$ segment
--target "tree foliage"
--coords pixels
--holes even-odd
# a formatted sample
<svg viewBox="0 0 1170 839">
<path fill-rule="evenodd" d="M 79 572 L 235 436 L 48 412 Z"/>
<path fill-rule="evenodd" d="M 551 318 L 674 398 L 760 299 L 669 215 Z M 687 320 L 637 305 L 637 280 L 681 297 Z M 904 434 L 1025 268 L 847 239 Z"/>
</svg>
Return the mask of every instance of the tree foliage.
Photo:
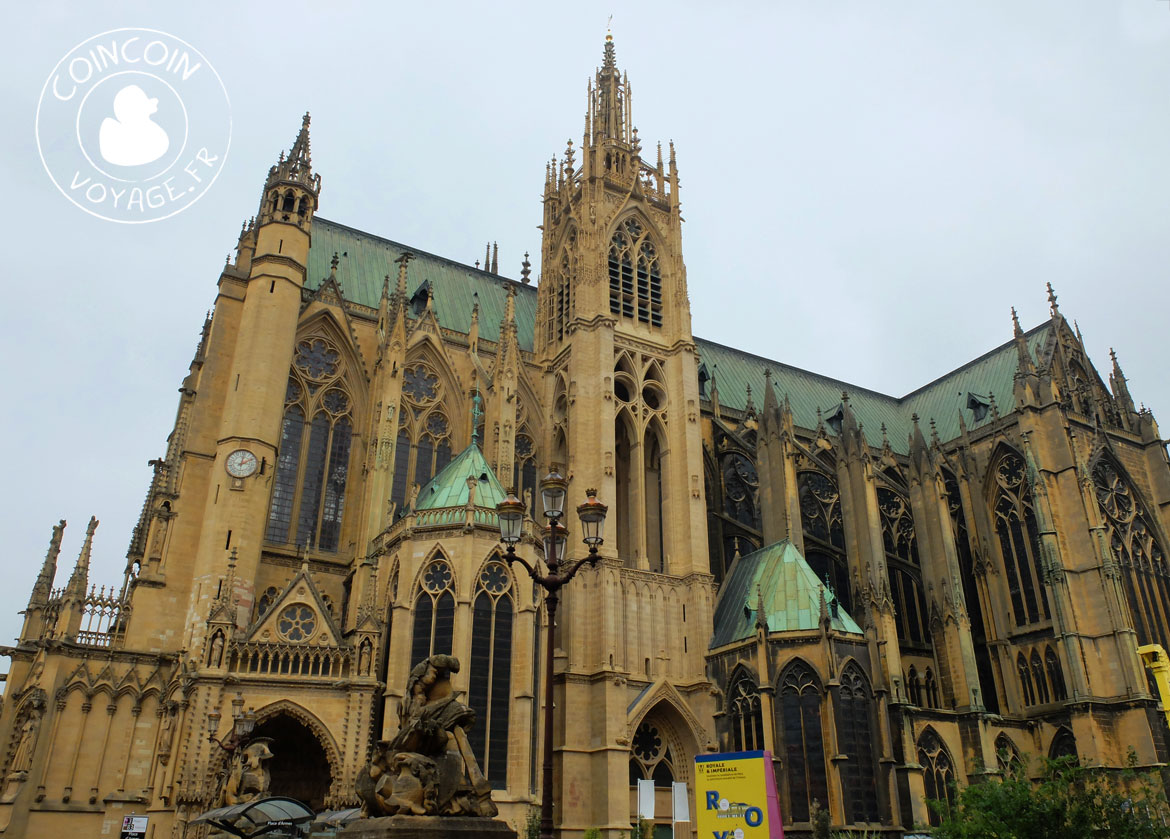
<svg viewBox="0 0 1170 839">
<path fill-rule="evenodd" d="M 1089 839 L 1094 836 L 1115 839 L 1170 839 L 1170 813 L 1161 780 L 1157 776 L 1138 773 L 1131 768 L 1120 772 L 1110 772 L 1082 767 L 1072 757 L 1045 762 L 1043 775 L 1037 783 L 1030 780 L 1021 767 L 1015 766 L 1001 779 L 970 785 L 962 790 L 953 809 L 948 809 L 946 802 L 930 802 L 942 814 L 942 824 L 931 832 L 935 839 Z"/>
</svg>

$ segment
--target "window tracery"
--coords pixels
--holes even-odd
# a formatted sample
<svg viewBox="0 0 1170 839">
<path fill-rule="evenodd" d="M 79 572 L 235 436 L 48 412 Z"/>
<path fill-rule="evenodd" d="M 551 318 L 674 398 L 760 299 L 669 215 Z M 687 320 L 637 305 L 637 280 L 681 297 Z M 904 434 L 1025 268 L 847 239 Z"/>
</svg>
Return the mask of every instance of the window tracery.
<svg viewBox="0 0 1170 839">
<path fill-rule="evenodd" d="M 525 501 L 528 506 L 528 515 L 533 518 L 537 517 L 536 502 L 538 491 L 538 475 L 536 446 L 530 430 L 526 424 L 516 436 L 514 448 L 513 483 L 517 496 Z"/>
<path fill-rule="evenodd" d="M 429 364 L 419 361 L 408 365 L 403 371 L 402 400 L 399 412 L 399 427 L 395 447 L 391 500 L 400 516 L 405 513 L 413 484 L 424 486 L 449 463 L 452 457 L 452 429 L 443 403 L 446 395 L 439 376 Z"/>
<path fill-rule="evenodd" d="M 670 787 L 677 777 L 673 763 L 674 758 L 667 743 L 665 734 L 655 722 L 645 720 L 638 726 L 631 743 L 631 753 L 629 779 L 631 786 L 635 786 L 639 779 L 652 779 L 656 787 Z"/>
<path fill-rule="evenodd" d="M 286 391 L 285 408 L 265 538 L 270 542 L 297 545 L 313 550 L 336 551 L 340 542 L 353 433 L 352 400 L 344 382 L 341 352 L 324 338 L 316 337 L 297 342 Z"/>
<path fill-rule="evenodd" d="M 852 614 L 851 591 L 839 490 L 835 481 L 820 472 L 806 471 L 798 474 L 797 479 L 802 528 L 804 537 L 806 560 L 819 578 L 826 581 L 847 613 Z"/>
<path fill-rule="evenodd" d="M 727 713 L 730 725 L 733 751 L 747 751 L 765 748 L 759 688 L 745 672 L 741 671 L 734 679 L 727 693 Z"/>
<path fill-rule="evenodd" d="M 411 667 L 431 655 L 452 653 L 455 604 L 453 590 L 453 575 L 450 565 L 440 556 L 431 562 L 424 570 L 415 600 L 412 644 Z"/>
<path fill-rule="evenodd" d="M 818 681 L 812 669 L 802 662 L 795 662 L 786 669 L 780 680 L 779 699 L 776 710 L 776 730 L 780 733 L 785 763 L 790 820 L 800 822 L 809 821 L 813 801 L 822 807 L 828 807 L 828 799 L 821 711 L 821 696 Z"/>
<path fill-rule="evenodd" d="M 1170 641 L 1170 583 L 1164 553 L 1154 534 L 1154 528 L 1131 484 L 1111 462 L 1103 458 L 1093 466 L 1092 475 L 1098 503 L 1106 529 L 1106 538 L 1115 561 L 1121 566 L 1123 583 L 1134 621 L 1139 644 L 1158 643 L 1166 647 Z"/>
<path fill-rule="evenodd" d="M 299 642 L 308 640 L 314 635 L 318 621 L 315 610 L 304 603 L 290 605 L 281 611 L 277 624 L 278 633 L 286 640 L 292 642 Z"/>
<path fill-rule="evenodd" d="M 610 289 L 610 310 L 612 314 L 636 320 L 657 327 L 662 326 L 662 283 L 657 251 L 641 221 L 631 216 L 620 225 L 611 238 L 608 265 Z"/>
<path fill-rule="evenodd" d="M 855 662 L 851 662 L 842 670 L 839 691 L 840 700 L 837 716 L 838 747 L 846 758 L 841 765 L 842 786 L 846 797 L 846 817 L 849 823 L 866 823 L 879 821 L 875 755 L 873 747 L 876 737 L 873 722 L 873 700 L 868 681 Z"/>
<path fill-rule="evenodd" d="M 994 743 L 999 771 L 1006 775 L 1019 770 L 1023 765 L 1019 751 L 1012 740 L 1006 734 L 1000 733 Z"/>
<path fill-rule="evenodd" d="M 1050 619 L 1050 610 L 1040 562 L 1039 536 L 1030 490 L 1025 479 L 1025 464 L 1015 452 L 1007 452 L 999 460 L 993 473 L 997 486 L 994 510 L 995 526 L 1003 559 L 1016 625 L 1022 626 Z"/>
<path fill-rule="evenodd" d="M 480 574 L 473 603 L 469 690 L 469 706 L 476 712 L 477 722 L 469 734 L 471 745 L 480 762 L 483 772 L 494 788 L 501 789 L 506 786 L 509 720 L 511 701 L 510 687 L 514 604 L 511 594 L 512 578 L 508 568 L 497 558 L 486 564 Z"/>
<path fill-rule="evenodd" d="M 914 525 L 909 502 L 904 496 L 886 487 L 878 487 L 876 492 L 882 527 L 882 535 L 887 561 L 887 571 L 900 641 L 921 645 L 930 642 L 926 629 L 928 618 L 924 595 L 922 590 L 920 564 Z"/>
<path fill-rule="evenodd" d="M 927 728 L 918 739 L 917 748 L 918 763 L 923 767 L 925 794 L 928 801 L 945 801 L 949 809 L 955 805 L 955 776 L 952 759 L 946 747 L 933 729 Z M 941 814 L 933 808 L 929 808 L 929 821 L 932 826 L 938 826 L 941 822 Z"/>
<path fill-rule="evenodd" d="M 731 518 L 748 527 L 758 530 L 760 526 L 757 500 L 759 487 L 758 475 L 754 465 L 743 453 L 731 452 L 723 458 L 724 513 Z"/>
<path fill-rule="evenodd" d="M 279 590 L 274 586 L 268 586 L 257 600 L 255 620 L 259 620 L 269 611 L 279 595 Z"/>
</svg>

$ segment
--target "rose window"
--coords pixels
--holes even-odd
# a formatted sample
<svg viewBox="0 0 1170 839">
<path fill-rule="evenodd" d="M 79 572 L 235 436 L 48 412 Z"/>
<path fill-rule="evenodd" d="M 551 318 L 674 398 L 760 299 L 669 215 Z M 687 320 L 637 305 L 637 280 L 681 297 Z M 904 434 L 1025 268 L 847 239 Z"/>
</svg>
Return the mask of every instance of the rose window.
<svg viewBox="0 0 1170 839">
<path fill-rule="evenodd" d="M 404 393 L 415 402 L 427 402 L 435 398 L 438 390 L 438 377 L 423 366 L 416 366 L 405 371 L 402 388 Z"/>
<path fill-rule="evenodd" d="M 426 590 L 433 593 L 442 591 L 447 588 L 452 578 L 451 570 L 448 564 L 442 561 L 436 561 L 430 565 L 424 575 L 423 582 Z"/>
<path fill-rule="evenodd" d="M 278 630 L 283 637 L 290 641 L 299 641 L 309 639 L 315 630 L 317 619 L 314 611 L 309 607 L 303 604 L 294 604 L 283 610 L 278 621 Z"/>
<path fill-rule="evenodd" d="M 294 362 L 295 366 L 311 379 L 322 379 L 330 377 L 336 373 L 340 360 L 340 353 L 331 347 L 322 339 L 313 339 L 300 342 L 297 346 Z"/>
<path fill-rule="evenodd" d="M 657 728 L 647 723 L 643 723 L 638 728 L 633 739 L 633 749 L 636 756 L 644 762 L 650 762 L 656 759 L 662 750 L 662 740 Z"/>
<path fill-rule="evenodd" d="M 494 562 L 488 564 L 481 574 L 480 583 L 485 590 L 494 595 L 501 593 L 507 589 L 510 583 L 510 577 L 506 569 L 501 563 Z"/>
</svg>

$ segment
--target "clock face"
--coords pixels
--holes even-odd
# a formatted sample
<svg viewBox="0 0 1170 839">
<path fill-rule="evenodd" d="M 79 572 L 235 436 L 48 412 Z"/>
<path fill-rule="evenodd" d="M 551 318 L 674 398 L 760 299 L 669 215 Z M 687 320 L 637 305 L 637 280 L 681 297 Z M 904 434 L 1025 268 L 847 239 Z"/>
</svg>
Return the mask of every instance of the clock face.
<svg viewBox="0 0 1170 839">
<path fill-rule="evenodd" d="M 258 464 L 256 456 L 251 451 L 240 449 L 231 453 L 226 460 L 226 470 L 232 477 L 245 478 L 251 475 L 256 471 Z"/>
</svg>

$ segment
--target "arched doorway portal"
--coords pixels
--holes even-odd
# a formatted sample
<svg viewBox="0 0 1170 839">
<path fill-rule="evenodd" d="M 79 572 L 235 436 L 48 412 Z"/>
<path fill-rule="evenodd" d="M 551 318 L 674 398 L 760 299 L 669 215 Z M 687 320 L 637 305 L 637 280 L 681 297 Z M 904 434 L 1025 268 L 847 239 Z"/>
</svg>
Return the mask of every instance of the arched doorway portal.
<svg viewBox="0 0 1170 839">
<path fill-rule="evenodd" d="M 279 713 L 255 725 L 253 737 L 270 737 L 273 741 L 270 745 L 273 756 L 268 765 L 271 776 L 271 795 L 295 798 L 316 812 L 324 811 L 332 780 L 329 761 L 324 749 L 316 737 L 301 721 L 286 713 Z"/>
</svg>

